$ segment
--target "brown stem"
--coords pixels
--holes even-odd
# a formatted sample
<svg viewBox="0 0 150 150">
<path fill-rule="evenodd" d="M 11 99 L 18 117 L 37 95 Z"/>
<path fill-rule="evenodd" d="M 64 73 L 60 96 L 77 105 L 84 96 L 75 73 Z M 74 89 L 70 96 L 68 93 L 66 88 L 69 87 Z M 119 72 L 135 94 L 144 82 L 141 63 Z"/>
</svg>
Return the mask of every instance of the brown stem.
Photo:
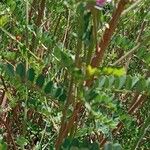
<svg viewBox="0 0 150 150">
<path fill-rule="evenodd" d="M 146 100 L 147 96 L 143 95 L 139 95 L 137 99 L 134 104 L 131 105 L 128 111 L 129 114 L 133 114 L 133 112 L 137 109 L 139 108 L 137 107 L 140 107 L 142 103 Z"/>
<path fill-rule="evenodd" d="M 46 0 L 41 0 L 41 1 L 38 11 L 38 15 L 36 23 L 36 26 L 39 27 L 42 23 L 42 21 L 44 14 L 46 2 Z"/>
<path fill-rule="evenodd" d="M 61 143 L 63 139 L 61 138 L 64 133 L 64 131 L 66 128 L 66 123 L 67 125 L 66 121 L 66 117 L 68 108 L 70 103 L 71 103 L 72 95 L 73 83 L 73 79 L 71 79 L 69 87 L 68 95 L 66 103 L 63 110 L 62 115 L 63 115 L 61 119 L 61 127 L 60 128 L 58 137 L 56 141 L 56 149 L 59 148 Z"/>
<path fill-rule="evenodd" d="M 29 21 L 30 23 L 33 15 L 33 10 L 37 10 L 36 9 L 38 3 L 37 0 L 33 0 L 32 5 L 31 3 L 31 8 L 29 12 Z"/>
<path fill-rule="evenodd" d="M 118 2 L 118 6 L 117 8 L 114 12 L 112 16 L 112 18 L 109 23 L 109 27 L 107 28 L 106 29 L 102 38 L 98 45 L 98 49 L 96 51 L 91 63 L 91 66 L 96 67 L 98 67 L 102 61 L 104 54 L 104 53 L 108 46 L 112 36 L 115 31 L 115 30 L 117 26 L 117 24 L 120 18 L 121 14 L 123 11 L 126 5 L 129 1 L 130 0 L 120 0 L 119 4 Z"/>
<path fill-rule="evenodd" d="M 46 0 L 41 0 L 40 3 L 40 7 L 39 5 L 38 12 L 37 19 L 35 23 L 35 24 L 37 28 L 40 27 L 41 23 L 42 25 L 42 21 L 44 14 L 46 4 Z M 31 48 L 30 46 L 31 51 L 33 51 L 35 47 L 36 38 L 35 34 L 33 34 Z"/>
<path fill-rule="evenodd" d="M 0 117 L 0 123 L 2 123 L 5 127 L 7 131 L 13 145 L 14 149 L 14 150 L 18 150 L 17 149 L 15 142 L 11 133 L 11 129 L 10 131 L 9 127 L 5 121 Z"/>
<path fill-rule="evenodd" d="M 55 146 L 56 148 L 56 150 L 59 150 L 60 146 L 61 142 L 62 144 L 63 139 L 65 139 L 68 134 L 70 129 L 74 126 L 74 124 L 77 119 L 77 117 L 82 107 L 82 103 L 80 102 L 79 101 L 76 105 L 76 106 L 70 119 L 66 125 L 62 133 L 57 141 Z"/>
<path fill-rule="evenodd" d="M 99 66 L 101 62 L 105 51 L 108 46 L 112 36 L 117 26 L 117 23 L 125 7 L 125 6 L 128 2 L 128 0 L 120 0 L 119 5 L 118 3 L 118 8 L 116 10 L 113 14 L 112 18 L 109 24 L 109 28 L 106 28 L 105 32 L 104 33 L 103 37 L 98 46 L 99 47 L 96 51 L 91 63 L 91 64 L 93 67 L 97 67 Z M 81 107 L 82 107 L 82 104 L 79 103 L 79 105 L 76 105 L 76 108 L 73 113 L 71 118 L 70 119 L 67 124 L 63 123 L 61 126 L 60 133 L 55 145 L 56 149 L 57 150 L 59 149 L 61 142 L 62 144 L 63 139 L 65 139 L 69 132 L 69 128 L 70 130 L 73 126 L 75 121 L 75 119 L 77 116 Z M 65 129 L 64 130 L 64 131 L 61 130 Z"/>
<path fill-rule="evenodd" d="M 113 34 L 114 33 L 117 26 L 119 20 L 123 11 L 124 11 L 126 4 L 130 1 L 128 0 L 120 0 L 118 4 L 118 5 L 117 9 L 113 12 L 112 18 L 109 23 L 109 26 L 106 28 L 102 38 L 96 47 L 96 50 L 94 56 L 91 61 L 91 66 L 94 67 L 99 67 L 99 66 L 103 59 L 104 54 L 106 50 L 109 45 L 109 43 Z M 95 78 L 92 78 L 86 81 L 86 86 L 90 87 L 94 79 Z"/>
</svg>

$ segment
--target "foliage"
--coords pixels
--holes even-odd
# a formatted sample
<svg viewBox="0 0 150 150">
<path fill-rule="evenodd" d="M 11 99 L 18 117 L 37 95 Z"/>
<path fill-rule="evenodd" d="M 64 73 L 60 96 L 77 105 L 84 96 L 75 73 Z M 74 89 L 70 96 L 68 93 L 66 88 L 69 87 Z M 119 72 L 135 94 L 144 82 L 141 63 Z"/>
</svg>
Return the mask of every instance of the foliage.
<svg viewBox="0 0 150 150">
<path fill-rule="evenodd" d="M 101 6 L 96 5 L 96 1 L 84 0 L 57 1 L 41 0 L 8 0 L 0 2 L 0 86 L 0 149 L 33 149 L 38 150 L 42 149 L 71 150 L 96 150 L 100 149 L 109 150 L 113 149 L 117 150 L 126 149 L 145 149 L 149 148 L 148 136 L 149 130 L 149 117 L 150 79 L 149 75 L 150 65 L 150 44 L 149 40 L 150 34 L 150 24 L 149 1 L 126 1 L 122 0 L 118 1 L 114 0 Z"/>
</svg>

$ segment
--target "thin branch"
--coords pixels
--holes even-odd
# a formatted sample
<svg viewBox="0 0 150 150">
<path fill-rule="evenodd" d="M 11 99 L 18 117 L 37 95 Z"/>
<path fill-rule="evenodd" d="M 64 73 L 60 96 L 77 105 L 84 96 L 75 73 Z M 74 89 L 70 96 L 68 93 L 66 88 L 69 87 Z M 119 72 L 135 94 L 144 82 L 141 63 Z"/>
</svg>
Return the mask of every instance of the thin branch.
<svg viewBox="0 0 150 150">
<path fill-rule="evenodd" d="M 144 0 L 138 0 L 128 8 L 123 11 L 122 15 L 124 15 L 132 9 L 136 7 L 139 3 L 143 1 Z"/>
<path fill-rule="evenodd" d="M 137 150 L 138 149 L 140 144 L 146 133 L 150 127 L 150 115 L 146 120 L 142 128 L 141 129 L 139 137 L 137 140 L 136 145 L 134 149 Z"/>
<path fill-rule="evenodd" d="M 139 95 L 137 99 L 134 104 L 131 105 L 128 111 L 129 114 L 131 114 L 139 107 L 141 107 L 139 106 L 143 103 L 142 102 L 146 100 L 147 96 L 143 95 Z"/>
<path fill-rule="evenodd" d="M 69 9 L 68 11 L 68 15 L 67 24 L 64 36 L 63 41 L 63 47 L 64 47 L 68 33 L 69 29 L 70 21 L 71 14 Z"/>
<path fill-rule="evenodd" d="M 129 56 L 134 52 L 140 47 L 140 43 L 137 44 L 137 45 L 124 55 L 111 65 L 114 66 L 121 62 L 122 61 Z"/>
<path fill-rule="evenodd" d="M 141 29 L 139 33 L 135 42 L 136 43 L 138 44 L 134 47 L 128 52 L 120 58 L 115 62 L 111 65 L 114 66 L 116 65 L 126 58 L 130 56 L 132 56 L 130 55 L 134 53 L 132 52 L 134 52 L 139 48 L 141 44 L 139 42 L 141 41 L 141 37 L 144 30 L 145 24 L 146 26 L 146 21 L 143 21 L 141 25 Z"/>
</svg>

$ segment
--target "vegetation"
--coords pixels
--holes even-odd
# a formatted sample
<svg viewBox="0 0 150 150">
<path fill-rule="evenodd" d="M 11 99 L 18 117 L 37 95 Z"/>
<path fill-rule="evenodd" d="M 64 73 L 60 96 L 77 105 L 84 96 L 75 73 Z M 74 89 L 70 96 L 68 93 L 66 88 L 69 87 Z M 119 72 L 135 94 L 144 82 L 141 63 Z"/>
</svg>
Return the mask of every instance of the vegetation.
<svg viewBox="0 0 150 150">
<path fill-rule="evenodd" d="M 114 0 L 106 2 L 91 0 L 18 0 L 2 0 L 0 3 L 0 108 L 0 150 L 15 150 L 19 149 L 26 150 L 97 150 L 101 149 L 110 150 L 148 150 L 150 147 L 150 102 L 150 39 L 150 21 L 149 0 Z"/>
</svg>

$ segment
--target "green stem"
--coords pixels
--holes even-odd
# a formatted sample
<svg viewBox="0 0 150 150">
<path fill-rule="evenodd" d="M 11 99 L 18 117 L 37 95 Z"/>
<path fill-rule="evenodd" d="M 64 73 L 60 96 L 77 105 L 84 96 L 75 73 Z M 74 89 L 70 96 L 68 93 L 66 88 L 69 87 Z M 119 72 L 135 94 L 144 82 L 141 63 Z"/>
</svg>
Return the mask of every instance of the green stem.
<svg viewBox="0 0 150 150">
<path fill-rule="evenodd" d="M 23 131 L 24 137 L 26 134 L 26 127 L 27 129 L 26 125 L 27 119 L 27 114 L 28 108 L 27 108 L 28 94 L 28 88 L 26 85 L 26 96 L 25 101 L 24 114 L 24 118 Z M 28 40 L 28 30 L 29 16 L 28 11 L 29 13 L 29 5 L 28 0 L 26 0 L 26 47 L 28 50 L 29 45 Z M 28 63 L 28 53 L 27 50 L 25 55 L 26 55 L 26 61 L 25 59 L 26 67 L 26 79 L 27 77 Z M 28 82 L 26 81 L 25 81 L 26 83 Z"/>
<path fill-rule="evenodd" d="M 150 115 L 146 120 L 140 132 L 139 138 L 137 139 L 136 144 L 134 150 L 137 150 L 135 149 L 139 148 L 139 146 L 146 133 L 150 127 Z"/>
</svg>

